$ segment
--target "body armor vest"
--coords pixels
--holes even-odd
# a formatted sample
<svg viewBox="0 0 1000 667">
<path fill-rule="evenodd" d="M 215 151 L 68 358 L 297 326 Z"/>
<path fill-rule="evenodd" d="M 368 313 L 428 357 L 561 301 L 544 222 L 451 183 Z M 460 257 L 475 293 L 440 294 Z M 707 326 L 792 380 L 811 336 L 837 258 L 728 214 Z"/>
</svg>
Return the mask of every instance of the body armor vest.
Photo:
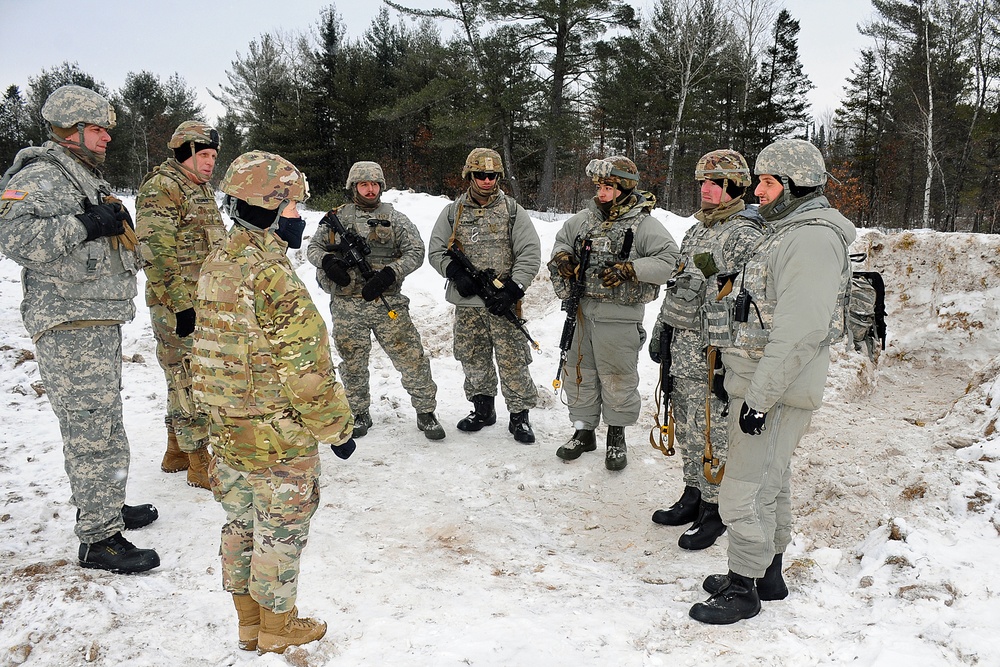
<svg viewBox="0 0 1000 667">
<path fill-rule="evenodd" d="M 392 208 L 385 204 L 381 204 L 373 211 L 365 211 L 352 204 L 348 204 L 338 210 L 338 217 L 346 229 L 355 231 L 368 242 L 371 252 L 366 258 L 375 272 L 403 256 L 396 242 L 396 229 L 392 219 Z M 346 287 L 341 287 L 331 282 L 334 296 L 361 298 L 366 278 L 362 276 L 359 268 L 353 266 L 349 271 L 352 280 Z M 402 280 L 396 280 L 383 294 L 387 296 L 399 294 Z M 327 228 L 330 245 L 339 242 L 332 228 Z"/>
<path fill-rule="evenodd" d="M 626 305 L 645 304 L 657 299 L 659 291 L 659 285 L 638 281 L 629 281 L 613 288 L 605 287 L 599 275 L 602 268 L 609 265 L 633 260 L 634 254 L 634 240 L 637 228 L 647 214 L 641 213 L 637 216 L 612 221 L 600 220 L 593 209 L 588 209 L 590 219 L 584 227 L 585 231 L 578 243 L 582 243 L 582 238 L 589 237 L 592 241 L 592 249 L 585 277 L 585 297 Z M 580 249 L 575 251 L 579 258 Z"/>
<path fill-rule="evenodd" d="M 514 261 L 511 237 L 511 230 L 516 214 L 516 203 L 508 196 L 502 193 L 503 203 L 498 202 L 486 207 L 479 207 L 471 201 L 467 195 L 457 200 L 462 202 L 460 218 L 455 222 L 456 211 L 459 207 L 457 202 L 452 204 L 448 219 L 453 222 L 454 238 L 459 242 L 464 253 L 478 270 L 493 269 L 498 279 L 505 280 L 511 276 Z"/>
</svg>

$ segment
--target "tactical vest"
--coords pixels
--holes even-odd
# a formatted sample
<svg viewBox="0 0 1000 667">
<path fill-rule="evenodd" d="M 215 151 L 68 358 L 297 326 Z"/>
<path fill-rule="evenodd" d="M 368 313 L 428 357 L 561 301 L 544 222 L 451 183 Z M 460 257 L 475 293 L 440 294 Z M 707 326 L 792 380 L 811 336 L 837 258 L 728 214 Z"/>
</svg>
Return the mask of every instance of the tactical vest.
<svg viewBox="0 0 1000 667">
<path fill-rule="evenodd" d="M 712 301 L 706 304 L 710 344 L 749 359 L 761 359 L 772 328 L 776 301 L 768 298 L 766 288 L 769 277 L 767 262 L 771 254 L 786 238 L 790 232 L 809 225 L 821 225 L 834 231 L 844 244 L 844 262 L 835 306 L 826 337 L 820 345 L 827 346 L 843 337 L 846 323 L 848 291 L 852 274 L 847 249 L 842 230 L 834 224 L 818 217 L 776 228 L 763 238 L 757 248 L 753 259 L 747 263 L 739 282 L 731 294 L 718 302 Z M 736 322 L 733 316 L 736 296 L 744 288 L 753 299 L 756 309 L 751 306 L 747 322 Z"/>
<path fill-rule="evenodd" d="M 338 217 L 346 229 L 352 229 L 368 242 L 371 252 L 366 258 L 374 271 L 378 271 L 401 257 L 402 253 L 396 241 L 397 229 L 393 220 L 393 209 L 388 204 L 381 204 L 372 212 L 365 211 L 352 204 L 348 204 L 337 211 Z M 356 266 L 349 270 L 352 280 L 345 288 L 331 283 L 336 296 L 361 298 L 365 280 Z M 396 280 L 383 294 L 387 296 L 399 294 L 402 280 Z M 340 242 L 332 228 L 328 228 L 329 244 Z"/>
<path fill-rule="evenodd" d="M 479 270 L 492 269 L 496 272 L 498 279 L 505 280 L 511 276 L 514 262 L 512 243 L 511 239 L 517 204 L 511 197 L 501 193 L 507 205 L 496 204 L 483 208 L 476 205 L 466 195 L 450 205 L 449 220 L 453 225 L 455 239 L 460 242 L 463 251 L 473 265 Z M 455 222 L 458 201 L 462 201 L 460 219 Z"/>
<path fill-rule="evenodd" d="M 581 239 L 589 237 L 592 241 L 592 248 L 589 262 L 585 276 L 585 297 L 625 305 L 646 304 L 656 299 L 659 292 L 659 285 L 638 281 L 627 281 L 616 287 L 610 288 L 603 285 L 599 274 L 604 267 L 613 264 L 632 260 L 636 257 L 634 240 L 638 226 L 649 215 L 641 213 L 637 216 L 608 221 L 599 219 L 595 211 L 588 208 L 589 220 L 584 224 Z M 575 251 L 579 258 L 580 249 Z"/>
</svg>

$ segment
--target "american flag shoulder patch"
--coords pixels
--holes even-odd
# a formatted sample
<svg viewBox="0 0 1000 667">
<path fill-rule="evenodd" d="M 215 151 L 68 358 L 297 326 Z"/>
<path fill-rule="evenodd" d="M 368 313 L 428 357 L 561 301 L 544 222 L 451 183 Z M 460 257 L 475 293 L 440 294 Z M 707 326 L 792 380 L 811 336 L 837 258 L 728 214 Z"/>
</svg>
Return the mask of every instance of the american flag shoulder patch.
<svg viewBox="0 0 1000 667">
<path fill-rule="evenodd" d="M 4 190 L 2 196 L 0 196 L 0 200 L 12 200 L 19 201 L 24 199 L 29 193 L 26 191 L 12 189 Z"/>
</svg>

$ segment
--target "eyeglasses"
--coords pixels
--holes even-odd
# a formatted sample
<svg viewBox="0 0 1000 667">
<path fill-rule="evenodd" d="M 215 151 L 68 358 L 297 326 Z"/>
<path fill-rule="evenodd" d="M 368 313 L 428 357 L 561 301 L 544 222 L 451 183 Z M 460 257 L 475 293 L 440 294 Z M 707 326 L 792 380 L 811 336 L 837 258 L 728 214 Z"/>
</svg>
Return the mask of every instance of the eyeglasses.
<svg viewBox="0 0 1000 667">
<path fill-rule="evenodd" d="M 472 173 L 473 177 L 478 180 L 490 180 L 490 181 L 498 179 L 499 174 L 495 172 L 487 172 L 477 171 Z"/>
</svg>

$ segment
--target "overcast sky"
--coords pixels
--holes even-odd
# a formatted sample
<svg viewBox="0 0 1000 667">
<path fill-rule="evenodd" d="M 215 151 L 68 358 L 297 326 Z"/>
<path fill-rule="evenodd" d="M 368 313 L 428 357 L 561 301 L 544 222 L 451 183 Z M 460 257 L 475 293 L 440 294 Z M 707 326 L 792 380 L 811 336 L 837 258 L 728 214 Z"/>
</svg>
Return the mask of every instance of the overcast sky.
<svg viewBox="0 0 1000 667">
<path fill-rule="evenodd" d="M 373 0 L 332 3 L 327 0 L 158 0 L 0 0 L 4 27 L 0 45 L 0 91 L 13 83 L 26 90 L 28 77 L 69 60 L 113 90 L 120 88 L 129 72 L 152 71 L 164 80 L 176 71 L 195 89 L 211 120 L 222 108 L 209 96 L 208 89 L 218 92 L 237 53 L 246 54 L 248 42 L 269 31 L 304 31 L 316 25 L 321 8 L 334 3 L 352 38 L 361 36 L 383 3 Z M 865 22 L 872 16 L 871 0 L 786 0 L 784 5 L 800 23 L 799 48 L 804 70 L 817 87 L 810 95 L 814 116 L 821 120 L 829 116 L 841 98 L 844 82 L 867 40 L 857 33 L 856 24 Z M 449 6 L 446 0 L 415 0 L 400 3 L 415 7 Z M 649 16 L 654 0 L 630 0 Z"/>
</svg>

